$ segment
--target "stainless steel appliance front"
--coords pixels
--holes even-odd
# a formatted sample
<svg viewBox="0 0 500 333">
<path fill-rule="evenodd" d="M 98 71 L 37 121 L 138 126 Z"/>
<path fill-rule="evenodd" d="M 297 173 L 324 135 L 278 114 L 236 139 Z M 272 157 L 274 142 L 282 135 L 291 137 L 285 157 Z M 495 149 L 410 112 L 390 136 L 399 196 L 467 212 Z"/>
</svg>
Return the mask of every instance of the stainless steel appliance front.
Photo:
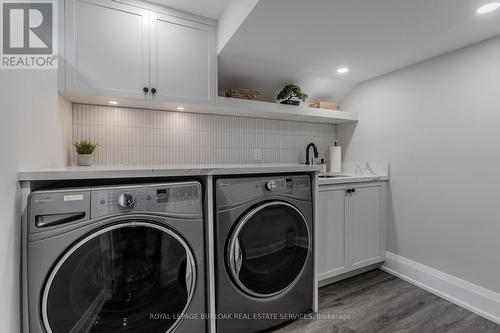
<svg viewBox="0 0 500 333">
<path fill-rule="evenodd" d="M 231 332 L 257 332 L 274 326 L 291 319 L 295 316 L 312 308 L 313 294 L 313 266 L 312 261 L 313 237 L 311 183 L 308 175 L 292 175 L 288 176 L 268 177 L 222 178 L 216 181 L 216 291 L 217 331 L 222 333 Z"/>
<path fill-rule="evenodd" d="M 202 209 L 201 184 L 194 182 L 184 183 L 52 190 L 35 192 L 30 196 L 27 244 L 28 268 L 28 300 L 30 333 L 107 332 L 153 333 L 206 331 L 206 322 L 197 316 L 205 313 L 204 232 Z"/>
</svg>

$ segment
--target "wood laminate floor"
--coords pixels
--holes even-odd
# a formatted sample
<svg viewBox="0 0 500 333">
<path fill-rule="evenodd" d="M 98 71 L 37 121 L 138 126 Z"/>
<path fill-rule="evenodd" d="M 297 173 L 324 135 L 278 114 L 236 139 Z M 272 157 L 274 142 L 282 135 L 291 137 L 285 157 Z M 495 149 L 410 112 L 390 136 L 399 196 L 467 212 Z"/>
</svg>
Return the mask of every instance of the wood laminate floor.
<svg viewBox="0 0 500 333">
<path fill-rule="evenodd" d="M 401 332 L 430 333 L 434 332 L 439 333 L 451 332 L 456 333 L 487 333 L 500 332 L 500 326 L 469 311 L 398 278 L 377 269 L 333 284 L 320 289 L 318 318 L 297 320 L 272 332 L 279 333 L 367 333 L 378 332 L 397 333 Z"/>
</svg>

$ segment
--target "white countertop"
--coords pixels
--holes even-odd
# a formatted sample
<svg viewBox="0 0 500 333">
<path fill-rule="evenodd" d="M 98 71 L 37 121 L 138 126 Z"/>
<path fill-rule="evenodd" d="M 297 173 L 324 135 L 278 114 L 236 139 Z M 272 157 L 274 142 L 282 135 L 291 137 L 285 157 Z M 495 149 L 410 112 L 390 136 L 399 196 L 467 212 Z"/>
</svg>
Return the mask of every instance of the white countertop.
<svg viewBox="0 0 500 333">
<path fill-rule="evenodd" d="M 330 178 L 326 178 L 321 176 L 318 177 L 318 186 L 327 185 L 331 185 L 349 183 L 367 182 L 378 181 L 385 181 L 389 180 L 389 175 L 350 175 L 344 174 L 343 176 L 339 177 Z"/>
<path fill-rule="evenodd" d="M 20 171 L 18 174 L 18 181 L 60 180 L 91 179 L 118 178 L 164 177 L 198 176 L 217 175 L 251 174 L 274 173 L 313 172 L 319 172 L 320 166 L 311 166 L 299 164 L 265 164 L 233 165 L 224 164 L 220 165 L 171 165 L 149 166 L 100 166 L 82 167 L 78 166 L 58 167 L 46 169 Z"/>
<path fill-rule="evenodd" d="M 342 172 L 339 177 L 331 177 L 325 178 L 320 174 L 318 178 L 318 186 L 327 185 L 363 182 L 384 181 L 388 181 L 390 172 L 389 167 L 389 163 L 385 161 L 363 162 L 355 162 L 350 161 L 342 163 Z M 330 176 L 334 174 L 326 174 Z"/>
<path fill-rule="evenodd" d="M 37 181 L 60 180 L 128 178 L 167 177 L 204 176 L 221 175 L 236 175 L 282 173 L 309 172 L 320 172 L 320 166 L 311 166 L 300 164 L 225 164 L 203 165 L 173 165 L 143 166 L 128 166 L 124 165 L 83 167 L 77 166 L 57 167 L 45 169 L 19 171 L 18 176 L 18 181 Z M 368 163 L 366 167 L 360 163 L 354 164 L 357 168 L 353 168 L 348 164 L 344 165 L 346 172 L 340 177 L 326 178 L 318 176 L 318 186 L 326 185 L 389 180 L 388 164 L 380 163 Z"/>
</svg>

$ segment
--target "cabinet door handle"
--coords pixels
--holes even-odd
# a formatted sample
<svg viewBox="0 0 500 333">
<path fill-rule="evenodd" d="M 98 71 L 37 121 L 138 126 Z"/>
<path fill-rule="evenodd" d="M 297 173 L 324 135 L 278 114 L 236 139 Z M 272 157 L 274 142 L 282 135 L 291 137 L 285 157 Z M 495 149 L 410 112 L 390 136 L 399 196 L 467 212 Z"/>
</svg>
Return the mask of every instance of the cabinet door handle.
<svg viewBox="0 0 500 333">
<path fill-rule="evenodd" d="M 354 188 L 350 190 L 352 191 L 350 192 L 355 193 L 356 191 L 356 189 Z"/>
<path fill-rule="evenodd" d="M 144 87 L 143 90 L 143 91 L 146 95 L 149 91 L 149 88 L 148 87 Z"/>
<path fill-rule="evenodd" d="M 347 189 L 346 192 L 348 194 L 350 194 L 352 191 L 352 189 Z"/>
<path fill-rule="evenodd" d="M 156 88 L 152 88 L 151 91 L 151 92 L 153 95 L 156 94 L 157 91 Z"/>
</svg>

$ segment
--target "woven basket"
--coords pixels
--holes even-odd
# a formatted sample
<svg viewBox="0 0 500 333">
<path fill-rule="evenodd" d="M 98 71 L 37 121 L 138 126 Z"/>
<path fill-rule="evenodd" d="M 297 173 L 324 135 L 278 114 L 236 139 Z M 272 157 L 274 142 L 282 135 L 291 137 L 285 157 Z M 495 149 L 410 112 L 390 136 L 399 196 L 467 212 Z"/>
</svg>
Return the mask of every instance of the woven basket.
<svg viewBox="0 0 500 333">
<path fill-rule="evenodd" d="M 263 96 L 261 92 L 256 90 L 241 89 L 233 88 L 226 92 L 226 97 L 249 100 L 262 101 L 263 101 Z"/>
</svg>

